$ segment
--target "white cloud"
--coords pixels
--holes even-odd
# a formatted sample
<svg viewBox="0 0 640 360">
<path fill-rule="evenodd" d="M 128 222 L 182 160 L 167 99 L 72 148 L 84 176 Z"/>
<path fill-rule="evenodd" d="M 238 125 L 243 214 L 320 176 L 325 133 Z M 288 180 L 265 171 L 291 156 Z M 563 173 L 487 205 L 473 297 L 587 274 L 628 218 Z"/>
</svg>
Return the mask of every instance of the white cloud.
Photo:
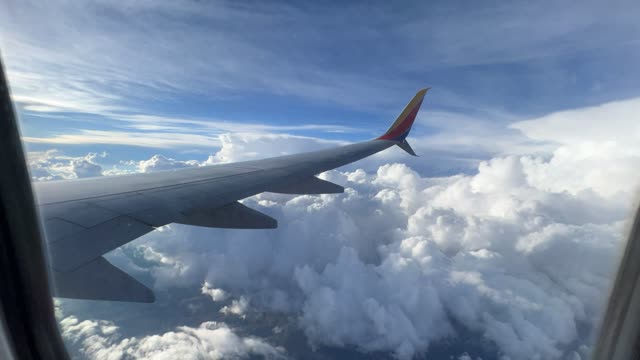
<svg viewBox="0 0 640 360">
<path fill-rule="evenodd" d="M 153 155 L 150 159 L 137 162 L 136 167 L 138 171 L 143 173 L 166 170 L 185 168 L 199 166 L 199 162 L 195 161 L 196 160 L 181 161 L 169 158 L 162 155 Z"/>
<path fill-rule="evenodd" d="M 300 324 L 311 343 L 338 346 L 355 346 L 362 351 L 392 351 L 400 358 L 409 358 L 428 349 L 430 343 L 456 334 L 451 319 L 495 342 L 502 352 L 514 359 L 527 358 L 533 354 L 545 358 L 560 358 L 574 349 L 572 344 L 584 344 L 601 311 L 621 242 L 622 221 L 627 205 L 610 198 L 554 193 L 529 185 L 519 158 L 501 158 L 483 164 L 478 175 L 435 179 L 423 178 L 403 165 L 384 165 L 374 174 L 328 172 L 327 179 L 347 185 L 346 195 L 300 196 L 295 198 L 266 194 L 250 199 L 245 203 L 280 218 L 280 227 L 277 231 L 242 232 L 176 227 L 176 239 L 189 239 L 188 243 L 162 237 L 150 238 L 146 245 L 172 256 L 196 269 L 185 277 L 173 272 L 182 282 L 201 281 L 198 275 L 208 271 L 207 281 L 232 292 L 258 293 L 256 306 L 264 311 L 282 311 L 300 314 Z M 237 300 L 227 307 L 228 312 L 239 304 Z M 581 261 L 567 262 L 566 257 L 575 257 Z M 592 211 L 580 212 L 575 208 L 588 208 Z"/>
<path fill-rule="evenodd" d="M 557 4 L 504 4 L 452 14 L 448 6 L 413 6 L 409 13 L 383 6 L 374 11 L 361 5 L 349 5 L 341 9 L 342 17 L 354 19 L 366 9 L 369 13 L 367 18 L 349 22 L 349 32 L 341 32 L 341 38 L 315 36 L 329 28 L 343 29 L 345 22 L 323 6 L 304 8 L 286 4 L 272 4 L 248 8 L 226 3 L 184 3 L 156 2 L 152 5 L 133 1 L 116 5 L 104 2 L 78 4 L 58 1 L 49 3 L 23 1 L 6 3 L 3 8 L 0 28 L 7 66 L 16 97 L 33 111 L 58 110 L 97 113 L 134 107 L 143 100 L 172 100 L 175 93 L 217 98 L 232 98 L 240 93 L 290 95 L 360 107 L 392 104 L 398 100 L 396 90 L 415 86 L 415 69 L 439 69 L 478 64 L 502 64 L 620 46 L 634 47 L 638 27 L 631 11 L 621 12 L 616 8 L 591 3 L 581 9 Z M 347 48 L 356 41 L 363 54 L 375 53 L 380 62 L 372 62 Z M 101 11 L 115 15 L 96 18 L 91 15 Z M 548 10 L 552 5 L 555 20 L 550 22 Z M 536 72 L 547 76 L 550 69 L 543 67 Z M 372 28 L 381 29 L 385 36 L 372 32 Z M 538 24 L 546 20 L 551 25 L 542 28 Z M 346 50 L 334 54 L 326 48 Z M 54 23 L 45 21 L 52 17 L 60 20 Z M 398 21 L 388 22 L 391 13 Z M 407 55 L 401 58 L 393 55 L 401 52 Z M 638 7 L 630 1 L 626 7 Z M 457 100 L 455 106 L 466 106 Z M 477 46 L 480 38 L 484 46 Z M 387 71 L 380 71 L 381 63 Z"/>
<path fill-rule="evenodd" d="M 336 258 L 323 267 L 297 266 L 296 280 L 306 296 L 301 321 L 310 340 L 333 345 L 352 344 L 367 350 L 393 350 L 401 359 L 424 351 L 432 340 L 442 338 L 452 331 L 445 314 L 495 342 L 504 353 L 516 359 L 533 357 L 558 358 L 563 356 L 566 346 L 585 337 L 578 329 L 596 326 L 620 246 L 621 226 L 615 222 L 600 225 L 589 216 L 564 220 L 554 213 L 560 199 L 530 186 L 522 178 L 522 170 L 502 165 L 518 161 L 508 158 L 488 162 L 476 176 L 449 178 L 446 184 L 427 184 L 404 166 L 382 166 L 378 172 L 378 183 L 391 176 L 397 183 L 389 189 L 397 194 L 390 197 L 388 189 L 378 189 L 386 195 L 377 197 L 383 202 L 374 206 L 384 215 L 359 222 L 359 229 L 388 218 L 386 226 L 403 229 L 386 245 L 382 233 L 373 242 L 379 244 L 380 264 L 364 262 L 350 244 L 345 244 Z M 559 208 L 569 213 L 577 200 L 584 206 L 596 206 L 592 199 L 576 197 Z M 407 224 L 394 222 L 390 205 L 397 207 L 406 215 Z M 354 186 L 364 198 L 375 198 L 373 192 Z M 567 255 L 581 260 L 567 263 Z M 494 183 L 503 185 L 499 187 L 478 187 Z M 491 174 L 493 181 L 487 181 L 485 173 Z"/>
<path fill-rule="evenodd" d="M 558 112 L 539 118 L 515 123 L 510 126 L 519 130 L 532 139 L 559 144 L 553 153 L 553 157 L 548 162 L 538 158 L 528 159 L 526 165 L 530 180 L 539 186 L 556 192 L 567 191 L 574 193 L 585 190 L 591 190 L 606 195 L 611 195 L 628 188 L 630 184 L 636 184 L 640 177 L 636 170 L 640 165 L 640 126 L 637 117 L 640 107 L 640 98 L 623 101 L 613 102 L 594 107 Z"/>
<path fill-rule="evenodd" d="M 239 299 L 233 300 L 231 304 L 223 307 L 219 312 L 226 315 L 236 315 L 242 317 L 244 317 L 249 308 L 249 299 L 243 296 L 242 295 Z"/>
<path fill-rule="evenodd" d="M 121 114 L 111 114 L 114 120 L 124 121 L 130 123 L 126 126 L 140 130 L 167 130 L 176 131 L 187 128 L 193 132 L 208 132 L 225 133 L 229 132 L 252 133 L 264 133 L 288 131 L 298 131 L 311 130 L 327 132 L 354 132 L 363 130 L 341 125 L 300 124 L 296 123 L 284 125 L 253 123 L 246 123 L 235 121 L 206 118 L 182 118 L 166 116 L 134 114 L 135 115 Z"/>
<path fill-rule="evenodd" d="M 33 180 L 40 181 L 46 180 L 69 179 L 106 175 L 107 176 L 138 172 L 146 173 L 156 171 L 211 165 L 264 158 L 320 149 L 344 144 L 346 142 L 326 140 L 310 137 L 283 134 L 257 133 L 218 134 L 215 141 L 219 150 L 202 160 L 178 160 L 157 153 L 147 160 L 133 161 L 135 160 L 120 161 L 119 165 L 105 166 L 98 162 L 107 156 L 106 152 L 100 153 L 89 153 L 85 156 L 73 157 L 64 155 L 56 149 L 38 152 L 28 152 L 29 164 Z M 146 140 L 141 140 L 137 137 L 129 139 L 142 147 Z M 108 144 L 110 140 L 106 139 L 104 143 Z"/>
<path fill-rule="evenodd" d="M 640 131 L 640 125 L 637 120 L 637 115 L 640 110 L 640 98 L 611 102 L 597 106 L 556 112 L 539 118 L 513 123 L 510 127 L 520 130 L 530 138 L 545 141 L 552 141 L 558 144 L 572 145 L 577 144 L 610 144 L 618 152 L 624 154 L 637 154 L 640 149 L 640 145 L 637 141 Z"/>
<path fill-rule="evenodd" d="M 154 148 L 197 147 L 211 148 L 220 146 L 217 136 L 211 135 L 194 134 L 186 132 L 134 132 L 103 130 L 87 130 L 81 129 L 74 132 L 63 134 L 39 137 L 29 136 L 23 136 L 22 140 L 28 143 L 63 144 L 65 145 L 92 144 L 117 145 L 125 145 Z"/>
<path fill-rule="evenodd" d="M 214 302 L 218 302 L 226 300 L 229 296 L 227 292 L 226 292 L 222 289 L 210 287 L 212 286 L 209 283 L 205 281 L 202 286 L 201 290 L 202 294 L 209 295 Z"/>
<path fill-rule="evenodd" d="M 366 351 L 386 351 L 393 350 L 399 358 L 410 358 L 418 351 L 424 351 L 430 342 L 453 334 L 453 330 L 447 318 L 436 288 L 429 282 L 422 281 L 419 275 L 420 269 L 410 264 L 390 264 L 388 269 L 377 268 L 360 260 L 357 253 L 351 248 L 343 246 L 335 263 L 329 263 L 320 274 L 308 266 L 296 269 L 295 276 L 298 284 L 307 297 L 302 310 L 301 324 L 312 342 L 336 346 L 355 345 Z M 403 267 L 408 265 L 410 269 L 403 271 Z"/>
<path fill-rule="evenodd" d="M 22 136 L 23 141 L 28 143 L 73 145 L 88 144 L 123 145 L 161 149 L 192 148 L 211 148 L 218 147 L 222 144 L 221 140 L 230 133 L 237 133 L 239 137 L 270 138 L 281 136 L 285 139 L 291 138 L 296 139 L 306 137 L 283 134 L 278 136 L 274 133 L 287 131 L 356 132 L 361 132 L 367 129 L 357 129 L 339 125 L 319 125 L 313 124 L 291 125 L 272 125 L 243 123 L 235 121 L 222 121 L 214 119 L 196 119 L 167 117 L 154 115 L 131 115 L 112 113 L 102 113 L 101 123 L 108 122 L 114 129 L 102 130 L 75 128 L 66 128 L 63 133 L 55 133 L 50 135 L 34 136 Z M 50 114 L 46 117 L 57 119 L 62 117 Z M 332 143 L 321 139 L 315 139 L 319 142 Z M 91 118 L 85 122 L 95 122 Z M 81 115 L 77 120 L 83 120 Z M 33 106 L 26 109 L 33 110 Z"/>
<path fill-rule="evenodd" d="M 34 181 L 70 179 L 101 176 L 103 172 L 102 166 L 97 163 L 99 158 L 104 158 L 108 155 L 104 152 L 102 153 L 89 153 L 85 156 L 73 157 L 62 155 L 56 150 L 50 150 L 42 152 L 29 152 L 27 160 L 32 178 Z"/>
<path fill-rule="evenodd" d="M 345 142 L 325 140 L 316 138 L 283 134 L 245 133 L 230 133 L 220 135 L 219 139 L 222 145 L 219 151 L 210 157 L 205 164 L 226 163 L 285 155 L 307 151 L 311 151 L 334 146 L 347 144 Z"/>
<path fill-rule="evenodd" d="M 239 93 L 287 95 L 359 106 L 364 102 L 371 104 L 384 100 L 388 88 L 399 88 L 396 79 L 377 79 L 321 66 L 309 55 L 297 61 L 288 56 L 293 51 L 281 51 L 282 39 L 290 39 L 290 29 L 279 26 L 270 31 L 278 40 L 264 34 L 264 26 L 274 27 L 274 19 L 294 18 L 313 20 L 317 12 L 307 12 L 284 4 L 248 9 L 228 4 L 156 4 L 151 8 L 144 4 L 134 3 L 114 5 L 106 2 L 74 4 L 59 2 L 50 3 L 17 2 L 6 4 L 1 13 L 0 29 L 7 68 L 15 99 L 29 112 L 73 112 L 99 114 L 127 114 L 147 107 L 145 103 L 158 100 L 172 101 L 177 93 L 218 100 L 237 97 Z M 43 13 L 61 20 L 43 28 Z M 111 12 L 114 16 L 89 19 L 91 15 L 103 11 Z M 308 48 L 308 42 L 296 42 L 300 48 Z M 236 29 L 239 23 L 243 23 L 243 32 Z M 194 17 L 202 20 L 193 23 Z"/>
<path fill-rule="evenodd" d="M 157 360 L 170 359 L 234 359 L 249 358 L 257 356 L 270 359 L 283 359 L 287 357 L 283 348 L 273 346 L 258 337 L 242 337 L 238 335 L 224 323 L 212 322 L 203 322 L 197 327 L 180 326 L 176 330 L 157 335 L 152 335 L 141 337 L 122 338 L 118 333 L 118 327 L 110 321 L 98 320 L 87 320 L 81 321 L 72 315 L 60 321 L 61 331 L 64 339 L 78 349 L 80 353 L 89 358 L 96 359 L 153 359 Z"/>
</svg>

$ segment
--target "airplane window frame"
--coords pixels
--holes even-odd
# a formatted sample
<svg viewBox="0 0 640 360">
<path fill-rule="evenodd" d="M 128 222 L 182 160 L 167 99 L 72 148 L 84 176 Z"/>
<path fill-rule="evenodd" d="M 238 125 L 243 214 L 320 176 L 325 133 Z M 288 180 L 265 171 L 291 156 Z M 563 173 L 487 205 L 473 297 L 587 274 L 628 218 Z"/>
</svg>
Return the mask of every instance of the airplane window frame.
<svg viewBox="0 0 640 360">
<path fill-rule="evenodd" d="M 599 328 L 594 350 L 592 354 L 592 359 L 603 360 L 617 360 L 640 359 L 640 260 L 640 210 L 640 206 L 638 206 L 631 224 L 624 252 L 617 269 L 617 273 L 610 292 L 606 309 Z"/>
<path fill-rule="evenodd" d="M 0 340 L 0 355 L 8 359 L 69 359 L 55 318 L 53 300 L 51 296 L 45 247 L 31 187 L 31 183 L 19 134 L 18 126 L 2 61 L 0 58 L 0 197 L 0 283 L 2 287 L 0 294 L 1 323 Z"/>
</svg>

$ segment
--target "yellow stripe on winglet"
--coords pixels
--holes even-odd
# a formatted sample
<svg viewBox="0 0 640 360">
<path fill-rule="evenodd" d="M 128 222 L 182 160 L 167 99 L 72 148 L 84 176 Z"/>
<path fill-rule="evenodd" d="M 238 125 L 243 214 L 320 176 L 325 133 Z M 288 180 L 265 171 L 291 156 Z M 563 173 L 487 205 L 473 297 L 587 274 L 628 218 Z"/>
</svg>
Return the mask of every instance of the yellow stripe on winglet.
<svg viewBox="0 0 640 360">
<path fill-rule="evenodd" d="M 406 106 L 402 112 L 388 130 L 385 134 L 389 133 L 399 126 L 420 101 L 422 100 L 427 92 L 431 88 L 430 87 L 419 90 L 410 102 Z"/>
</svg>

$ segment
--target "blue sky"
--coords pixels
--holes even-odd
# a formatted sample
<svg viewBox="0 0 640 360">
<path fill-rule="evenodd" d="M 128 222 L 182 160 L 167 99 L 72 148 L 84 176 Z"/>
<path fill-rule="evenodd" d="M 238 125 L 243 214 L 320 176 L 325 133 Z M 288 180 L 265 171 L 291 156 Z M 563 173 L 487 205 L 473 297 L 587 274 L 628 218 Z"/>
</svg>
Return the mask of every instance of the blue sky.
<svg viewBox="0 0 640 360">
<path fill-rule="evenodd" d="M 612 5 L 599 2 L 485 2 L 481 4 L 457 1 L 392 4 L 385 2 L 302 4 L 291 2 L 246 3 L 242 2 L 57 2 L 37 3 L 9 1 L 1 13 L 0 30 L 4 58 L 30 150 L 58 149 L 73 156 L 92 151 L 109 151 L 112 160 L 123 158 L 143 159 L 157 152 L 181 159 L 200 157 L 215 151 L 218 134 L 228 132 L 272 132 L 346 141 L 369 139 L 383 132 L 417 89 L 433 86 L 412 135 L 416 136 L 466 131 L 466 127 L 479 127 L 505 133 L 506 124 L 562 110 L 584 107 L 638 96 L 636 65 L 640 57 L 640 28 L 636 20 L 638 3 L 630 1 Z"/>
</svg>

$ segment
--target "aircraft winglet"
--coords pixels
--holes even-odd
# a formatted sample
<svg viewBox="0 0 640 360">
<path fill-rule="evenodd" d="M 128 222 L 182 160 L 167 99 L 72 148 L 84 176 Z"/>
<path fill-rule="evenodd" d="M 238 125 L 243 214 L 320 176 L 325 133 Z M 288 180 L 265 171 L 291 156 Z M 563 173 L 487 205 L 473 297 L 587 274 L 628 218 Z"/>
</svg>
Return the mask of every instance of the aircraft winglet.
<svg viewBox="0 0 640 360">
<path fill-rule="evenodd" d="M 426 88 L 417 92 L 411 101 L 407 105 L 385 134 L 377 138 L 377 140 L 389 140 L 397 142 L 397 145 L 410 154 L 414 156 L 417 156 L 407 141 L 406 138 L 410 131 L 422 103 L 424 96 L 430 88 Z"/>
</svg>

